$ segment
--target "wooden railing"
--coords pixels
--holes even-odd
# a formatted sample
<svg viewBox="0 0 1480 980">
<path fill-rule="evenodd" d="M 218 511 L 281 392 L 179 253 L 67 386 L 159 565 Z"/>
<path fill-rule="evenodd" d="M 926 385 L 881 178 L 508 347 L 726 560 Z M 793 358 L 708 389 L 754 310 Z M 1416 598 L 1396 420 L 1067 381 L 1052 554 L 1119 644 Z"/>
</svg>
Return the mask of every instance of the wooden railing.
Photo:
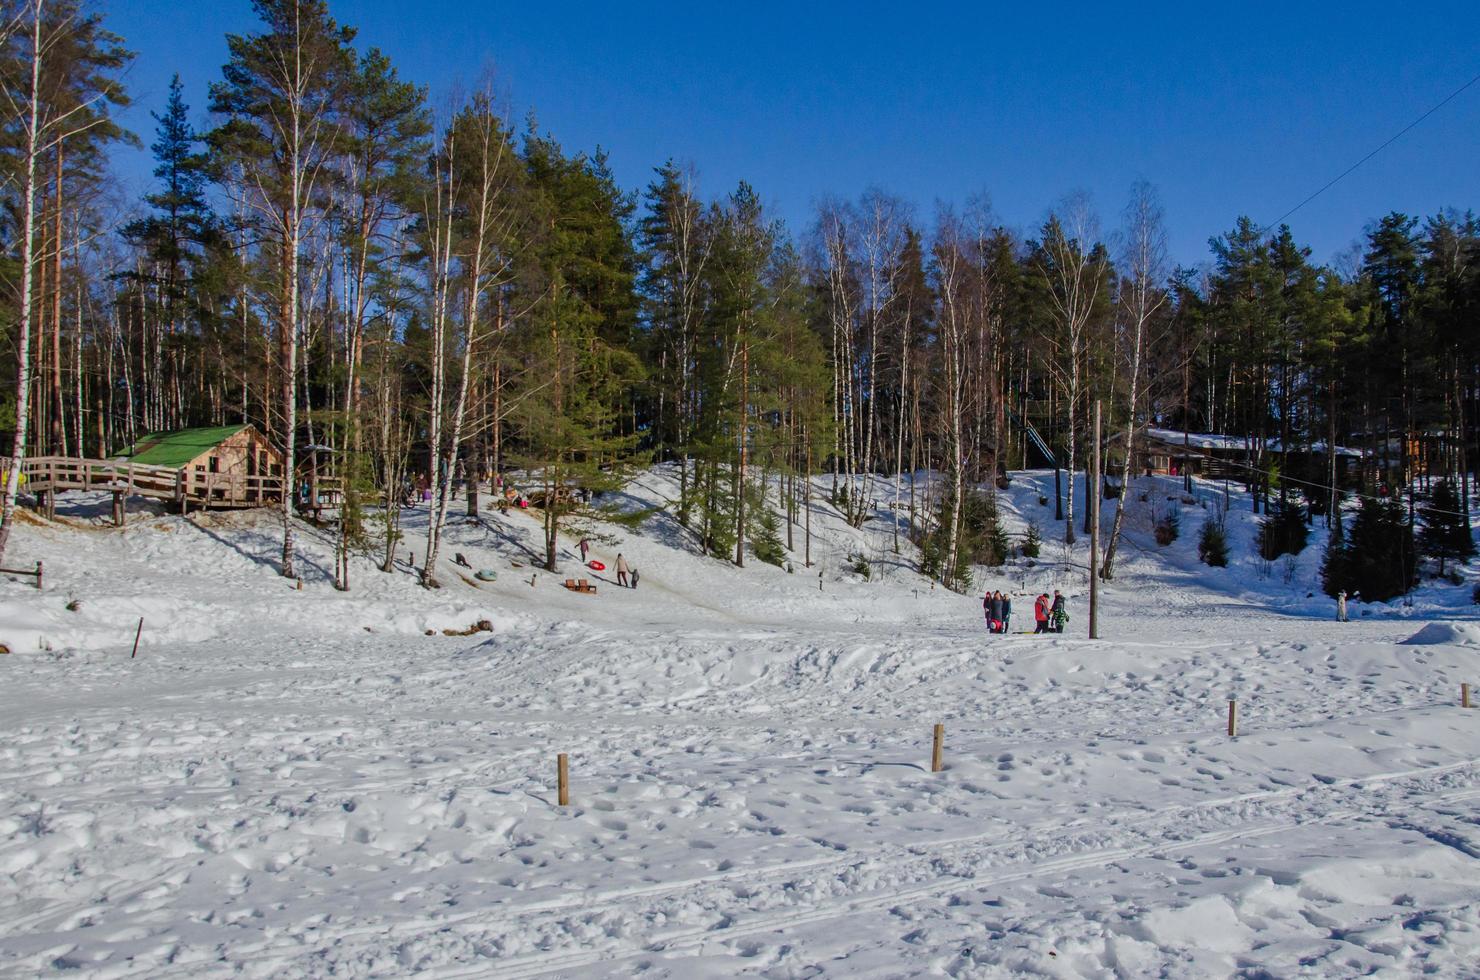
<svg viewBox="0 0 1480 980">
<path fill-rule="evenodd" d="M 105 490 L 126 496 L 140 496 L 201 506 L 249 507 L 260 506 L 281 500 L 282 477 L 225 473 L 198 472 L 191 468 L 175 468 L 102 460 L 49 456 L 27 457 L 23 464 L 27 490 L 34 493 L 51 493 L 64 490 Z M 0 475 L 8 472 L 12 460 L 0 457 Z"/>
</svg>

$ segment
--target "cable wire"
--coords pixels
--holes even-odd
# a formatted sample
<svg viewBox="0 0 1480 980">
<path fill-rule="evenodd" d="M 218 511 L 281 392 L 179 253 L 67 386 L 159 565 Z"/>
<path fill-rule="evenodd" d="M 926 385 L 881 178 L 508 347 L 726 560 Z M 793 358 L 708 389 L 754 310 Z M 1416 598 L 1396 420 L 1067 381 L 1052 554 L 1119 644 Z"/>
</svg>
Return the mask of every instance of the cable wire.
<svg viewBox="0 0 1480 980">
<path fill-rule="evenodd" d="M 1391 145 L 1397 141 L 1433 114 L 1480 81 L 1480 73 L 1476 75 L 1419 116 L 1387 140 L 1279 217 L 1264 227 L 1259 233 L 1261 237 L 1274 228 Z"/>
</svg>

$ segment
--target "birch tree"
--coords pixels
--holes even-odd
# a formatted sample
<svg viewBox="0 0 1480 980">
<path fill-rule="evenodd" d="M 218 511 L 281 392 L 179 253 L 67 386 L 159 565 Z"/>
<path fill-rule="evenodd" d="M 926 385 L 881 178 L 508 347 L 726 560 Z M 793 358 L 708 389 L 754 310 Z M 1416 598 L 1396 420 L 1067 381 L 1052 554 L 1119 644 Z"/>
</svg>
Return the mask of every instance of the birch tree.
<svg viewBox="0 0 1480 980">
<path fill-rule="evenodd" d="M 1123 273 L 1116 311 L 1115 330 L 1116 355 L 1125 374 L 1126 394 L 1125 398 L 1124 455 L 1120 481 L 1121 490 L 1111 531 L 1104 552 L 1101 575 L 1106 580 L 1113 578 L 1114 561 L 1123 526 L 1132 475 L 1134 445 L 1144 384 L 1143 370 L 1156 319 L 1169 301 L 1166 284 L 1168 273 L 1167 249 L 1162 210 L 1153 187 L 1143 181 L 1133 185 L 1130 201 L 1125 209 L 1121 262 Z"/>
<path fill-rule="evenodd" d="M 1064 541 L 1071 546 L 1074 541 L 1074 485 L 1087 345 L 1092 320 L 1103 301 L 1109 264 L 1099 243 L 1098 221 L 1086 194 L 1076 193 L 1064 199 L 1044 224 L 1035 251 L 1034 264 L 1049 301 L 1051 333 L 1045 338 L 1053 355 L 1047 361 L 1063 399 L 1068 432 L 1064 447 L 1067 458 L 1068 489 Z"/>
<path fill-rule="evenodd" d="M 127 102 L 122 87 L 113 76 L 130 58 L 116 43 L 118 38 L 101 30 L 97 17 L 85 16 L 76 0 L 23 0 L 0 6 L 0 62 L 3 66 L 4 127 L 11 147 L 11 179 L 19 200 L 14 202 L 19 218 L 17 260 L 19 271 L 16 352 L 16 401 L 10 465 L 6 472 L 0 506 L 0 562 L 4 557 L 13 525 L 20 478 L 30 438 L 32 371 L 31 339 L 35 328 L 37 271 L 44 258 L 38 242 L 38 194 L 42 178 L 38 171 L 48 154 L 59 154 L 64 142 L 114 127 L 108 111 Z M 61 236 L 53 244 L 60 255 Z"/>
<path fill-rule="evenodd" d="M 310 259 L 307 246 L 320 220 L 343 138 L 338 114 L 351 78 L 353 29 L 339 26 L 329 16 L 325 0 L 253 0 L 253 8 L 266 27 L 260 35 L 228 35 L 229 60 L 223 69 L 223 80 L 211 87 L 211 109 L 226 119 L 208 138 L 213 150 L 238 166 L 247 199 L 271 246 L 278 355 L 279 444 L 284 458 L 280 512 L 283 534 L 281 572 L 286 578 L 296 575 L 293 515 L 298 407 L 299 354 L 303 341 L 303 264 Z"/>
<path fill-rule="evenodd" d="M 458 467 L 478 351 L 496 336 L 503 326 L 498 291 L 513 280 L 516 233 L 522 220 L 517 194 L 518 163 L 502 120 L 495 111 L 491 96 L 486 92 L 476 96 L 452 121 L 444 146 L 445 164 L 439 164 L 438 210 L 427 218 L 434 227 L 433 343 L 434 347 L 431 446 L 434 457 L 433 496 L 423 580 L 428 587 L 438 587 L 436 571 L 452 483 Z M 447 437 L 442 438 L 449 352 L 459 357 L 450 403 L 445 406 Z M 448 343 L 454 302 L 459 305 L 460 333 Z M 492 317 L 484 301 L 493 296 Z"/>
</svg>

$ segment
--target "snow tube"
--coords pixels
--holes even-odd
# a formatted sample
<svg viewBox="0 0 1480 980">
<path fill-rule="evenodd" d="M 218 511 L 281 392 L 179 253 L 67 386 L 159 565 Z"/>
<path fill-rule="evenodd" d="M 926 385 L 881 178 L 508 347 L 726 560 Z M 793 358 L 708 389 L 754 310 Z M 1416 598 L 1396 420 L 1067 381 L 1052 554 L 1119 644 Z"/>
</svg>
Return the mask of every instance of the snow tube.
<svg viewBox="0 0 1480 980">
<path fill-rule="evenodd" d="M 602 571 L 606 569 L 605 564 L 597 560 L 592 560 L 588 563 L 588 567 L 594 571 Z"/>
<path fill-rule="evenodd" d="M 479 569 L 474 576 L 477 580 L 490 582 L 497 580 L 497 574 L 495 570 L 489 569 Z"/>
</svg>

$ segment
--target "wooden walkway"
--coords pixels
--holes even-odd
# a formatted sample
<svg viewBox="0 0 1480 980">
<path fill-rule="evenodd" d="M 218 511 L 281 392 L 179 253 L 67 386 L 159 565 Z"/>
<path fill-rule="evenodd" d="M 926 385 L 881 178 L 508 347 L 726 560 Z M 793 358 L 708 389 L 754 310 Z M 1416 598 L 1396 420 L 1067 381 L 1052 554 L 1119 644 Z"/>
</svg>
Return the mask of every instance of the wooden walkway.
<svg viewBox="0 0 1480 980">
<path fill-rule="evenodd" d="M 123 501 L 130 496 L 139 496 L 178 504 L 182 510 L 261 507 L 281 501 L 282 481 L 281 476 L 254 476 L 205 472 L 188 468 L 172 468 L 93 459 L 50 456 L 27 457 L 23 463 L 24 489 L 36 496 L 39 509 L 54 515 L 56 493 L 69 490 L 104 490 L 114 494 L 114 523 L 123 523 Z M 0 474 L 8 474 L 13 460 L 0 456 Z"/>
</svg>

